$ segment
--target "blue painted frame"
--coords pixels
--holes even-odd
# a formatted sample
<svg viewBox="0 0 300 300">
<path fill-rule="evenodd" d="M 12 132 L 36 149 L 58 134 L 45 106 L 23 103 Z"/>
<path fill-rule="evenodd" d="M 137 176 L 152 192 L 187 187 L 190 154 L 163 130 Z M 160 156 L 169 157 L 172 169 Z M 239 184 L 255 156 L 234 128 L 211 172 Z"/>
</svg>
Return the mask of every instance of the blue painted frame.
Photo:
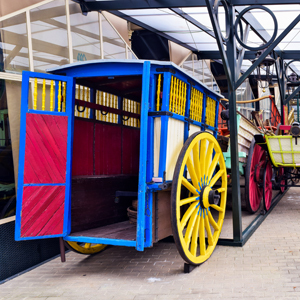
<svg viewBox="0 0 300 300">
<path fill-rule="evenodd" d="M 70 208 L 71 186 L 72 147 L 73 141 L 74 113 L 74 79 L 70 77 L 37 73 L 35 72 L 23 71 L 22 76 L 21 108 L 20 121 L 20 132 L 19 163 L 18 178 L 17 199 L 16 217 L 15 236 L 15 240 L 27 240 L 60 237 L 66 236 L 70 231 Z M 27 113 L 34 114 L 43 114 L 59 116 L 67 116 L 68 118 L 67 156 L 66 171 L 66 180 L 65 184 L 54 184 L 50 183 L 42 184 L 24 184 L 25 146 L 26 148 L 26 119 Z M 30 237 L 21 237 L 21 217 L 23 193 L 23 186 L 65 186 L 65 203 L 64 216 L 63 233 L 58 235 L 50 235 Z M 29 82 L 30 78 L 37 78 L 49 80 L 62 81 L 66 82 L 67 86 L 66 95 L 66 112 L 32 110 L 28 108 Z"/>
</svg>

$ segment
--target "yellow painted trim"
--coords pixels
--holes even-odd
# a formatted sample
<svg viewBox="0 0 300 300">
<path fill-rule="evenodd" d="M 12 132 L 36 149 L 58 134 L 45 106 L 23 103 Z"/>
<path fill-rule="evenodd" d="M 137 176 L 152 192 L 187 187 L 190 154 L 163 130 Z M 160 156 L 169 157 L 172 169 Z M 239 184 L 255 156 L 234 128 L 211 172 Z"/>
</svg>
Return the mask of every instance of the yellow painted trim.
<svg viewBox="0 0 300 300">
<path fill-rule="evenodd" d="M 36 110 L 37 110 L 37 94 L 38 96 L 37 87 L 37 78 L 35 78 L 34 81 L 34 85 L 33 100 L 33 109 Z"/>
</svg>

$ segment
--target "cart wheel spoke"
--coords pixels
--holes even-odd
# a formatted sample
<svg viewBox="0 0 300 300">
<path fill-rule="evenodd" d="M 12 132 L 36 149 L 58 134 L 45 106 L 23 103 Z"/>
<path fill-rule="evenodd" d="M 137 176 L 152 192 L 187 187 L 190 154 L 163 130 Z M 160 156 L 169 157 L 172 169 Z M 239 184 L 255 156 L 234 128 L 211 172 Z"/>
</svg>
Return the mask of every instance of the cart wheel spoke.
<svg viewBox="0 0 300 300">
<path fill-rule="evenodd" d="M 193 229 L 192 237 L 191 248 L 191 254 L 195 256 L 197 252 L 198 242 L 198 235 L 199 231 L 200 217 L 199 211 L 198 211 L 195 225 Z"/>
<path fill-rule="evenodd" d="M 196 195 L 197 194 L 198 196 L 198 192 L 197 190 L 187 179 L 182 176 L 181 181 L 182 179 L 182 184 L 192 193 Z"/>
<path fill-rule="evenodd" d="M 180 200 L 180 206 L 190 203 L 195 202 L 193 201 L 199 200 L 199 196 L 194 196 L 196 197 L 191 197 Z"/>
<path fill-rule="evenodd" d="M 227 191 L 227 176 L 225 162 L 219 145 L 215 138 L 210 134 L 206 133 L 195 133 L 187 140 L 182 149 L 177 162 L 174 174 L 171 197 L 171 215 L 173 235 L 177 247 L 183 259 L 187 262 L 194 265 L 200 264 L 208 259 L 212 253 L 217 243 L 222 227 L 225 214 Z M 186 168 L 188 170 L 192 183 L 184 176 Z M 187 195 L 187 192 L 191 192 L 188 197 L 182 195 Z"/>
<path fill-rule="evenodd" d="M 204 256 L 206 253 L 206 249 L 205 232 L 204 225 L 203 210 L 202 210 L 200 218 L 200 222 L 199 235 L 200 253 L 200 255 Z"/>
</svg>

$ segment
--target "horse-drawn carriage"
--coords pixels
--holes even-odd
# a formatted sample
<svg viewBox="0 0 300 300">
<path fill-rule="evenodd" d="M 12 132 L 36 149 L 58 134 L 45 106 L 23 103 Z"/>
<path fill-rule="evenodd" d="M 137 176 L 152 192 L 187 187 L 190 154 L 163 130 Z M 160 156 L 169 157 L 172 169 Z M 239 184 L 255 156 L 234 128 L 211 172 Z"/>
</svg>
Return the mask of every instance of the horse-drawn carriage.
<svg viewBox="0 0 300 300">
<path fill-rule="evenodd" d="M 187 263 L 197 265 L 207 260 L 215 248 L 222 228 L 226 205 L 227 187 L 227 173 L 222 151 L 217 141 L 219 100 L 222 96 L 211 90 L 172 63 L 151 61 L 126 61 L 103 60 L 72 64 L 49 70 L 48 74 L 23 72 L 22 87 L 20 149 L 16 223 L 16 240 L 26 240 L 42 238 L 60 237 L 75 251 L 88 254 L 102 251 L 106 245 L 114 245 L 134 247 L 139 251 L 172 234 L 180 254 Z M 127 209 L 138 198 L 136 223 L 128 220 Z"/>
</svg>

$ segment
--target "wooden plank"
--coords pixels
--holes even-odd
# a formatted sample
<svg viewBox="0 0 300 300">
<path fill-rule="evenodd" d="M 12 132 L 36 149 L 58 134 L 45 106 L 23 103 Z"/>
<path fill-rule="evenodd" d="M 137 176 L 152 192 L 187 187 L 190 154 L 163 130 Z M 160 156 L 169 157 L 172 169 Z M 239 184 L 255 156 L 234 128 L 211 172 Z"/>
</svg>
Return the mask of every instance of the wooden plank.
<svg viewBox="0 0 300 300">
<path fill-rule="evenodd" d="M 34 236 L 39 235 L 39 233 L 43 228 L 49 221 L 64 202 L 65 194 L 65 186 L 35 186 L 33 187 L 24 187 L 24 190 L 28 188 L 39 190 L 45 190 L 46 192 L 42 198 L 37 198 L 38 192 L 31 202 L 31 205 L 28 205 L 24 211 L 22 208 L 21 229 L 21 236 Z M 59 219 L 63 221 L 63 210 Z M 23 202 L 26 203 L 27 198 L 23 198 Z"/>
<path fill-rule="evenodd" d="M 161 119 L 162 118 L 158 117 L 154 119 L 154 177 L 158 177 L 159 167 L 160 150 L 160 146 L 161 128 Z"/>
<path fill-rule="evenodd" d="M 179 154 L 183 146 L 184 142 L 184 122 L 181 121 L 176 119 L 170 118 L 169 119 L 168 128 L 168 132 L 167 147 L 166 152 L 167 150 L 166 165 L 166 180 L 173 180 L 173 177 L 174 171 Z"/>
<path fill-rule="evenodd" d="M 93 154 L 94 132 L 94 125 L 92 122 L 88 122 L 84 120 L 75 119 L 74 124 L 74 135 L 73 148 L 72 171 L 72 176 L 81 175 L 93 175 L 94 163 Z"/>
<path fill-rule="evenodd" d="M 167 237 L 173 234 L 172 232 L 171 221 L 171 208 L 170 204 L 171 198 L 171 192 L 169 191 L 163 191 L 158 192 L 158 208 L 156 211 L 155 206 L 155 194 L 153 194 L 153 220 L 152 224 L 153 238 L 153 243 L 156 242 L 155 237 L 155 213 L 157 210 L 157 214 L 158 236 L 157 241 L 158 241 Z"/>
<path fill-rule="evenodd" d="M 108 124 L 100 123 L 96 123 L 95 126 L 95 175 L 110 174 L 122 174 L 121 160 L 122 154 L 121 139 L 122 131 L 121 127 Z"/>
<path fill-rule="evenodd" d="M 139 159 L 140 137 L 140 130 L 136 128 L 132 128 L 123 126 L 122 139 L 122 152 L 123 150 L 122 157 L 122 173 L 125 174 L 138 174 L 139 168 Z"/>
<path fill-rule="evenodd" d="M 79 236 L 92 237 L 105 238 L 116 239 L 131 240 L 135 240 L 136 238 L 136 225 L 134 224 L 130 224 L 128 220 L 123 222 L 118 223 L 105 226 L 83 231 L 75 232 L 71 233 L 70 236 Z"/>
</svg>

